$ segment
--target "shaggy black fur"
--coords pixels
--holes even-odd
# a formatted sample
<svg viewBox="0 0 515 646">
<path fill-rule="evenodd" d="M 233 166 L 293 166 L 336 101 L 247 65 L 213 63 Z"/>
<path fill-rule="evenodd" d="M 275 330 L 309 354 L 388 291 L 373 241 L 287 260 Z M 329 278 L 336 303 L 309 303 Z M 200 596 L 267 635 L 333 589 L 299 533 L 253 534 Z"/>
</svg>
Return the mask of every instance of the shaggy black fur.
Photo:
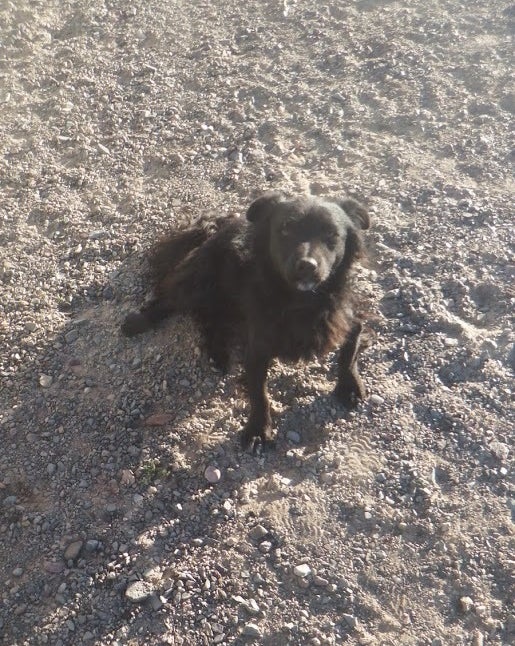
<svg viewBox="0 0 515 646">
<path fill-rule="evenodd" d="M 266 444 L 273 439 L 271 416 L 266 384 L 268 368 L 274 358 L 296 361 L 323 354 L 339 346 L 338 377 L 334 395 L 345 405 L 351 408 L 364 394 L 364 388 L 356 366 L 362 325 L 355 315 L 349 281 L 351 266 L 364 254 L 360 230 L 368 228 L 370 223 L 367 211 L 353 199 L 331 201 L 308 197 L 291 199 L 279 193 L 265 195 L 251 204 L 245 220 L 232 217 L 200 222 L 192 228 L 173 233 L 157 246 L 151 262 L 155 279 L 154 298 L 137 313 L 129 314 L 121 329 L 128 337 L 145 331 L 176 312 L 189 312 L 201 325 L 209 354 L 221 371 L 228 368 L 230 347 L 240 341 L 245 349 L 245 370 L 251 413 L 242 434 L 244 447 L 258 440 Z"/>
</svg>

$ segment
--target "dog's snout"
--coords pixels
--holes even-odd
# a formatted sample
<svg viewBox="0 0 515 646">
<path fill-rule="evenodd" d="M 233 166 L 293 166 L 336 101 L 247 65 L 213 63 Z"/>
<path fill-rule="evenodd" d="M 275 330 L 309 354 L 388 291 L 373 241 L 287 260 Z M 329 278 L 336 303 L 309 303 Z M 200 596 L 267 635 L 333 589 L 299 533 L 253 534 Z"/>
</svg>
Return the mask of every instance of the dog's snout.
<svg viewBox="0 0 515 646">
<path fill-rule="evenodd" d="M 318 267 L 318 263 L 315 258 L 309 257 L 303 257 L 297 261 L 296 266 L 297 273 L 300 278 L 305 278 L 312 277 L 315 273 Z"/>
</svg>

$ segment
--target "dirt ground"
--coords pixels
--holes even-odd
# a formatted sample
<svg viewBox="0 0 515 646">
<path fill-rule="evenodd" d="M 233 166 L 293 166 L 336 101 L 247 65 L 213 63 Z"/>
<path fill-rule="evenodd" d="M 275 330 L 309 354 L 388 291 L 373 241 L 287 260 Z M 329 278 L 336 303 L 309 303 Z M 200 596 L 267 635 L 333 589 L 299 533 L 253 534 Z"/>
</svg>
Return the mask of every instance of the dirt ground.
<svg viewBox="0 0 515 646">
<path fill-rule="evenodd" d="M 515 106 L 512 41 L 515 5 L 505 0 L 224 0 L 1 0 L 0 11 L 0 643 L 10 645 L 244 645 L 507 645 L 515 642 L 513 439 L 514 304 L 512 131 Z M 377 316 L 369 323 L 375 337 L 360 361 L 370 398 L 349 414 L 331 399 L 335 359 L 297 366 L 275 364 L 269 381 L 279 439 L 276 451 L 257 456 L 240 452 L 237 433 L 245 419 L 246 403 L 235 370 L 222 378 L 206 360 L 196 330 L 183 318 L 134 341 L 119 336 L 119 322 L 145 298 L 144 252 L 158 234 L 203 212 L 242 214 L 255 196 L 267 189 L 332 196 L 351 195 L 368 204 L 375 223 L 367 237 L 372 259 L 357 277 L 361 293 Z"/>
</svg>

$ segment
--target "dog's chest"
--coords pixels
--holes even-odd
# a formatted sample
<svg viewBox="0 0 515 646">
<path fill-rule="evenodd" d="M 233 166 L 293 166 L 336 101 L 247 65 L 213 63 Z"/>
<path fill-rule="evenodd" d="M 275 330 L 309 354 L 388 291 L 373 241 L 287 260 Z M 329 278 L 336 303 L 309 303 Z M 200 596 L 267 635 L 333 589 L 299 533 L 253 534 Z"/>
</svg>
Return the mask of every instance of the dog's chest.
<svg viewBox="0 0 515 646">
<path fill-rule="evenodd" d="M 333 349 L 342 342 L 348 328 L 346 318 L 340 310 L 328 304 L 316 305 L 283 307 L 269 320 L 271 337 L 273 339 L 274 353 L 278 358 L 289 361 L 296 361 L 302 359 L 309 359 L 315 356 L 322 355 Z"/>
</svg>

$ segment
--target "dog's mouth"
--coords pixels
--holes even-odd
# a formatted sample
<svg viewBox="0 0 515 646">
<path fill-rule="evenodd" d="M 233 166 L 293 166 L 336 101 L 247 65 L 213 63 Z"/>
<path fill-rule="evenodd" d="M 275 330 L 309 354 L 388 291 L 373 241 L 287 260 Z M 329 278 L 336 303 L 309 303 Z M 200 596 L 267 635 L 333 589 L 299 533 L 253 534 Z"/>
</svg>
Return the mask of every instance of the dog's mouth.
<svg viewBox="0 0 515 646">
<path fill-rule="evenodd" d="M 315 291 L 319 284 L 317 281 L 311 280 L 298 280 L 300 281 L 296 281 L 295 286 L 297 290 L 304 292 L 310 292 Z"/>
</svg>

